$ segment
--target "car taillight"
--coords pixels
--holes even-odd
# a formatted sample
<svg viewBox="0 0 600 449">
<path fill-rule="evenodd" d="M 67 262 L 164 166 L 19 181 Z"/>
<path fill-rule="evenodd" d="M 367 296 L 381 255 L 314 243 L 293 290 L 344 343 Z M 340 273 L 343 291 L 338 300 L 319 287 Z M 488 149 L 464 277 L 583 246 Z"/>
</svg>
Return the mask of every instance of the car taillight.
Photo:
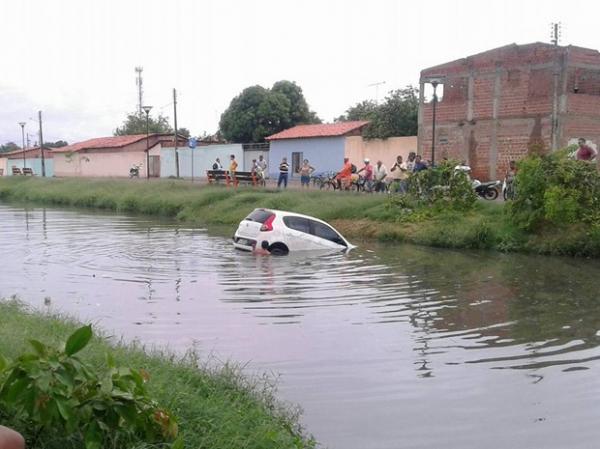
<svg viewBox="0 0 600 449">
<path fill-rule="evenodd" d="M 273 214 L 268 217 L 263 224 L 260 229 L 260 231 L 265 232 L 269 231 L 273 231 L 273 227 L 272 224 L 275 218 L 275 215 Z"/>
</svg>

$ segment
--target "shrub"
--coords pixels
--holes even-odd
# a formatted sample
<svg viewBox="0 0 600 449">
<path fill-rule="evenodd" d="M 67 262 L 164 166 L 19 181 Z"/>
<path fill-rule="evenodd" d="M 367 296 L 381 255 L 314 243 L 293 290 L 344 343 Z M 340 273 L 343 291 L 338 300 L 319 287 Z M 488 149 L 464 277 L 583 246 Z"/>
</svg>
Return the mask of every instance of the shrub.
<svg viewBox="0 0 600 449">
<path fill-rule="evenodd" d="M 84 442 L 86 449 L 95 449 L 103 447 L 130 447 L 143 441 L 153 443 L 171 441 L 178 435 L 176 420 L 165 410 L 160 408 L 147 394 L 145 384 L 148 379 L 147 373 L 141 370 L 117 367 L 112 357 L 107 355 L 106 360 L 108 368 L 102 373 L 76 356 L 89 342 L 92 337 L 92 326 L 82 326 L 70 336 L 62 350 L 50 347 L 37 340 L 29 340 L 34 352 L 23 354 L 11 363 L 0 354 L 0 411 L 18 418 L 37 436 L 43 433 L 53 435 L 53 439 L 74 438 Z"/>
<path fill-rule="evenodd" d="M 445 161 L 437 166 L 411 175 L 408 180 L 408 188 L 409 196 L 416 202 L 422 205 L 433 205 L 438 207 L 464 211 L 472 208 L 475 203 L 477 198 L 473 189 L 469 178 L 465 172 L 455 170 L 457 163 L 454 161 Z"/>
<path fill-rule="evenodd" d="M 579 221 L 593 225 L 600 224 L 600 176 L 594 164 L 575 160 L 568 156 L 571 151 L 569 147 L 546 156 L 531 156 L 519 162 L 516 183 L 517 196 L 507 209 L 513 223 L 522 229 L 529 231 L 535 230 L 546 222 L 557 225 L 570 224 Z"/>
<path fill-rule="evenodd" d="M 576 190 L 557 185 L 552 185 L 544 192 L 544 204 L 545 218 L 549 221 L 555 224 L 568 224 L 576 222 L 579 217 L 581 211 L 578 203 L 580 196 Z"/>
</svg>

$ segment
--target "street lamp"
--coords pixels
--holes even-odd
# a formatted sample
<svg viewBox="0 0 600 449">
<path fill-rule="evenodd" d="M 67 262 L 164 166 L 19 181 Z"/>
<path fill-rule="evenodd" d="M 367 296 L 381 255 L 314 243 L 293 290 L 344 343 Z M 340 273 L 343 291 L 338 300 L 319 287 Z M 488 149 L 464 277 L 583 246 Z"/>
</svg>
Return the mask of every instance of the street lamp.
<svg viewBox="0 0 600 449">
<path fill-rule="evenodd" d="M 22 130 L 22 139 L 23 159 L 23 168 L 27 167 L 26 166 L 26 161 L 25 142 L 24 131 L 24 127 L 26 124 L 26 122 L 19 122 L 18 124 L 21 126 Z"/>
<path fill-rule="evenodd" d="M 436 106 L 438 101 L 437 92 L 437 86 L 440 84 L 444 84 L 446 77 L 444 76 L 429 76 L 423 80 L 423 82 L 431 84 L 433 88 L 433 97 L 432 104 L 433 102 L 432 121 L 432 141 L 431 150 L 432 156 L 431 155 L 432 168 L 435 164 L 435 139 L 436 117 Z"/>
<path fill-rule="evenodd" d="M 146 168 L 147 174 L 147 179 L 149 179 L 149 126 L 149 113 L 152 108 L 152 106 L 143 106 L 142 108 L 144 111 L 146 115 L 146 154 L 147 170 Z"/>
</svg>

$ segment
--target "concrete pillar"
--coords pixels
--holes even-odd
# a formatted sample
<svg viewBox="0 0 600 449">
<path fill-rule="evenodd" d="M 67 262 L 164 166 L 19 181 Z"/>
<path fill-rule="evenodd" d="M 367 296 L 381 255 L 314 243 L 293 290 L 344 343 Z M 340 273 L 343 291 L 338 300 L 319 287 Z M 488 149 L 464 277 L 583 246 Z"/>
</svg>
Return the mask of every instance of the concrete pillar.
<svg viewBox="0 0 600 449">
<path fill-rule="evenodd" d="M 424 109 L 425 105 L 424 96 L 424 87 L 425 83 L 420 80 L 419 89 L 419 99 L 418 122 L 417 150 L 416 148 L 417 154 L 421 154 L 424 152 L 421 150 L 424 139 L 425 126 L 424 125 Z"/>
<path fill-rule="evenodd" d="M 498 119 L 501 96 L 502 67 L 497 67 L 496 69 L 494 81 L 493 107 L 492 114 L 492 126 L 490 142 L 489 167 L 489 175 L 491 180 L 495 180 L 497 175 L 498 150 L 497 143 L 497 132 L 499 120 Z"/>
</svg>

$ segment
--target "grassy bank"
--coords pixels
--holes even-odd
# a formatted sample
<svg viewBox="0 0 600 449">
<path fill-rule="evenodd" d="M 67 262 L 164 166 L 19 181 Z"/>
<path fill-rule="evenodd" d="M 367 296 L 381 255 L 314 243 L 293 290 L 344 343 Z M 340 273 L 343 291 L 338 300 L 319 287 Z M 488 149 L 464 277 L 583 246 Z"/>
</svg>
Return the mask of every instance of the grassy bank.
<svg viewBox="0 0 600 449">
<path fill-rule="evenodd" d="M 452 248 L 476 248 L 560 255 L 600 256 L 600 235 L 592 234 L 582 227 L 555 228 L 527 234 L 513 225 L 504 213 L 504 203 L 479 201 L 471 212 L 458 212 L 443 210 L 420 210 L 408 217 L 402 215 L 401 207 L 385 195 L 370 195 L 333 192 L 288 190 L 284 191 L 244 188 L 237 190 L 221 187 L 207 187 L 193 186 L 188 182 L 172 180 L 153 181 L 133 180 L 52 179 L 0 177 L 0 200 L 31 201 L 37 203 L 102 209 L 127 213 L 138 213 L 171 218 L 194 224 L 221 224 L 234 226 L 255 207 L 277 208 L 312 215 L 330 222 L 347 237 L 355 241 L 370 239 Z"/>
<path fill-rule="evenodd" d="M 243 377 L 237 369 L 227 367 L 217 370 L 197 368 L 199 362 L 192 354 L 183 359 L 158 352 L 147 352 L 137 345 L 109 344 L 106 338 L 94 338 L 88 347 L 80 354 L 81 358 L 99 366 L 105 363 L 105 352 L 110 349 L 119 365 L 145 369 L 150 374 L 149 389 L 151 394 L 162 406 L 171 410 L 177 417 L 186 448 L 286 448 L 314 447 L 313 443 L 301 435 L 295 415 L 279 407 L 272 394 L 272 388 L 263 380 L 252 382 Z M 65 341 L 67 337 L 78 326 L 72 321 L 62 317 L 30 312 L 25 307 L 14 302 L 0 300 L 0 354 L 13 358 L 24 351 L 31 350 L 27 342 L 31 338 L 50 344 L 58 344 Z M 59 441 L 46 441 L 42 434 L 37 444 L 27 447 L 51 449 L 72 449 L 83 446 L 81 442 L 65 438 Z M 31 438 L 30 429 L 24 428 L 10 416 L 3 416 L 0 409 L 0 424 L 11 426 Z"/>
</svg>

